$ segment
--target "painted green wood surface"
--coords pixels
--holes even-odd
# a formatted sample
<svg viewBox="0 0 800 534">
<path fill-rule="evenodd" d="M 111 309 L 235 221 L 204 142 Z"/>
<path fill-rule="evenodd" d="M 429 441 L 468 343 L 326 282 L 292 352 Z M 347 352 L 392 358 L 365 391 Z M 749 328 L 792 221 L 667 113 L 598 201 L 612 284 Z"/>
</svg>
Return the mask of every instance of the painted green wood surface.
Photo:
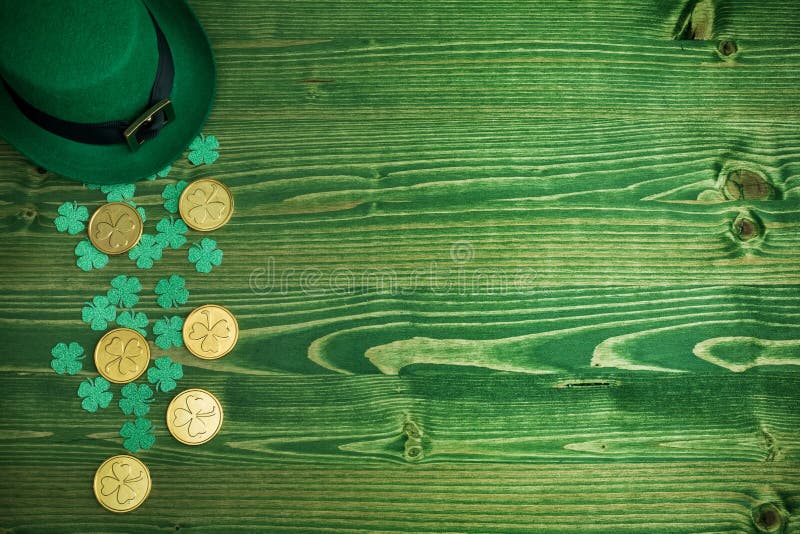
<svg viewBox="0 0 800 534">
<path fill-rule="evenodd" d="M 148 210 L 147 232 L 163 214 L 159 193 L 174 180 L 214 176 L 233 188 L 238 208 L 232 221 L 213 235 L 226 255 L 210 276 L 191 272 L 184 251 L 168 251 L 152 271 L 139 271 L 124 257 L 100 271 L 82 273 L 73 264 L 76 238 L 54 231 L 56 207 L 68 199 L 96 208 L 103 196 L 38 169 L 5 144 L 0 146 L 0 288 L 0 528 L 15 532 L 64 531 L 551 532 L 800 532 L 800 128 L 800 16 L 793 1 L 582 1 L 238 1 L 194 0 L 193 5 L 213 40 L 219 66 L 219 94 L 207 131 L 222 142 L 219 162 L 199 169 L 179 160 L 167 179 L 139 184 L 135 201 Z M 210 444 L 190 449 L 172 440 L 160 420 L 170 395 L 160 395 L 152 409 L 157 438 L 154 448 L 139 455 L 151 469 L 155 487 L 145 506 L 130 515 L 115 516 L 98 507 L 89 488 L 94 469 L 104 458 L 124 451 L 116 431 L 125 418 L 114 406 L 96 415 L 81 411 L 75 392 L 79 380 L 49 371 L 49 350 L 56 342 L 77 340 L 91 350 L 99 336 L 80 321 L 80 307 L 120 273 L 139 275 L 144 287 L 141 309 L 153 320 L 161 316 L 151 290 L 158 279 L 174 272 L 186 275 L 193 305 L 213 301 L 235 312 L 242 330 L 237 350 L 220 361 L 201 362 L 180 349 L 162 351 L 184 364 L 186 375 L 178 387 L 203 387 L 219 395 L 227 414 L 222 432 Z M 774 190 L 770 200 L 724 198 L 727 173 L 742 168 L 761 173 Z M 708 40 L 673 40 L 687 13 L 694 13 L 695 32 L 710 32 Z M 757 237 L 743 242 L 734 229 L 741 216 L 755 221 Z M 733 39 L 739 50 L 729 57 L 717 51 L 721 39 Z"/>
</svg>

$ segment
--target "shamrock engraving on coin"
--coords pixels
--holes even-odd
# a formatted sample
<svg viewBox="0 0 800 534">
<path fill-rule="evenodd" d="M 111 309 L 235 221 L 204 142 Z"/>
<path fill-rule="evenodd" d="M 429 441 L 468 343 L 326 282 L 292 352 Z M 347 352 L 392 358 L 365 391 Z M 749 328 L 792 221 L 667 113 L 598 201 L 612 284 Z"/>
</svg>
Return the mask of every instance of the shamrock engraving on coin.
<svg viewBox="0 0 800 534">
<path fill-rule="evenodd" d="M 194 388 L 182 392 L 172 399 L 167 409 L 166 421 L 168 430 L 178 441 L 187 445 L 199 445 L 207 442 L 215 436 L 221 427 L 223 420 L 223 414 L 222 407 L 217 398 L 206 390 Z"/>
<path fill-rule="evenodd" d="M 96 367 L 99 373 L 110 382 L 119 383 L 127 383 L 137 379 L 147 369 L 150 358 L 150 351 L 148 343 L 143 336 L 134 330 L 127 328 L 118 328 L 108 332 L 100 339 L 95 348 L 94 357 Z"/>
<path fill-rule="evenodd" d="M 95 248 L 107 254 L 121 254 L 127 252 L 136 245 L 142 236 L 143 224 L 139 213 L 131 206 L 122 202 L 112 202 L 103 205 L 96 209 L 89 221 L 88 228 L 88 235 Z"/>
<path fill-rule="evenodd" d="M 184 344 L 191 353 L 202 359 L 217 359 L 229 353 L 234 347 L 238 339 L 238 324 L 232 313 L 222 306 L 210 304 L 201 306 L 190 312 L 183 324 L 182 333 Z"/>
<path fill-rule="evenodd" d="M 149 472 L 146 466 L 136 458 L 128 455 L 119 455 L 107 459 L 100 465 L 95 474 L 93 486 L 95 495 L 99 503 L 105 508 L 113 512 L 127 512 L 137 509 L 147 498 L 151 489 L 151 480 Z"/>
<path fill-rule="evenodd" d="M 181 217 L 188 226 L 198 231 L 211 231 L 221 227 L 228 222 L 233 212 L 234 205 L 232 193 L 225 185 L 218 181 L 211 179 L 201 179 L 191 182 L 183 191 L 179 200 L 179 210 Z"/>
</svg>

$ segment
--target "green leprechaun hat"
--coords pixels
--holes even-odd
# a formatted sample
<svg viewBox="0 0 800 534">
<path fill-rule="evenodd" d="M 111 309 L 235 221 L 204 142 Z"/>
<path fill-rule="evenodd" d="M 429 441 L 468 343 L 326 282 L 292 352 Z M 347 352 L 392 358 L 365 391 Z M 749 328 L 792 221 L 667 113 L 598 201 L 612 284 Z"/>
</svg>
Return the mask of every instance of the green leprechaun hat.
<svg viewBox="0 0 800 534">
<path fill-rule="evenodd" d="M 192 11 L 183 0 L 0 0 L 0 136 L 41 167 L 69 178 L 101 184 L 129 182 L 151 176 L 176 159 L 200 131 L 210 111 L 215 91 L 215 67 L 213 54 L 206 35 Z"/>
</svg>

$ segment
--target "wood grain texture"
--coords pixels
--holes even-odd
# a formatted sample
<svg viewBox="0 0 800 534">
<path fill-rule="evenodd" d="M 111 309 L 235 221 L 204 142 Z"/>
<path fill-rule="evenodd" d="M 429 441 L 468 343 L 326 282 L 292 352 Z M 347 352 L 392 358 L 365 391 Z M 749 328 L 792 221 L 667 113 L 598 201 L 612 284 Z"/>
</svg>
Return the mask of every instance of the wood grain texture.
<svg viewBox="0 0 800 534">
<path fill-rule="evenodd" d="M 79 272 L 72 251 L 79 238 L 54 231 L 57 205 L 69 199 L 95 209 L 104 196 L 39 169 L 5 144 L 0 145 L 0 384 L 0 526 L 8 531 L 531 532 L 800 532 L 800 391 L 797 387 L 800 361 L 800 109 L 800 17 L 793 2 L 715 1 L 394 2 L 193 0 L 192 4 L 212 38 L 219 67 L 219 95 L 206 131 L 221 140 L 220 159 L 208 168 L 177 161 L 168 178 L 137 184 L 136 202 L 148 211 L 145 232 L 154 234 L 165 184 L 213 176 L 233 189 L 237 208 L 231 223 L 213 234 L 226 256 L 209 276 L 190 271 L 185 250 L 167 252 L 150 272 L 120 256 L 101 271 Z M 140 455 L 153 473 L 154 490 L 146 505 L 130 515 L 112 516 L 95 503 L 89 486 L 94 470 L 106 457 L 123 452 L 117 430 L 125 419 L 115 405 L 95 415 L 81 411 L 75 392 L 80 379 L 49 371 L 49 349 L 59 341 L 78 341 L 90 350 L 101 336 L 80 321 L 80 307 L 119 274 L 136 274 L 145 286 L 139 306 L 153 321 L 162 315 L 152 290 L 158 279 L 175 272 L 186 276 L 191 306 L 213 301 L 234 311 L 242 331 L 236 351 L 219 361 L 200 361 L 179 348 L 163 352 L 185 365 L 181 386 L 213 390 L 225 408 L 225 425 L 214 441 L 192 450 L 171 440 L 161 420 L 170 395 L 158 395 L 152 409 L 157 444 Z M 751 185 L 736 190 L 727 177 L 747 174 Z"/>
</svg>

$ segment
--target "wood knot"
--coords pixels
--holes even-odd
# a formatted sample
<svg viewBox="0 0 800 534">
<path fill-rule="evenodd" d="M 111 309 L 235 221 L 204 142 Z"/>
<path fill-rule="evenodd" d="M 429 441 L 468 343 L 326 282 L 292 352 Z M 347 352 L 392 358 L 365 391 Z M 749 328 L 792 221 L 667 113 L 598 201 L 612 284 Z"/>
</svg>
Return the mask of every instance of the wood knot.
<svg viewBox="0 0 800 534">
<path fill-rule="evenodd" d="M 760 223 L 756 219 L 746 215 L 739 215 L 734 221 L 732 225 L 732 233 L 741 241 L 749 241 L 758 237 L 763 234 L 763 229 Z"/>
<path fill-rule="evenodd" d="M 753 521 L 755 526 L 759 532 L 772 533 L 779 533 L 783 531 L 785 524 L 785 519 L 784 515 L 778 507 L 772 503 L 764 503 L 754 509 L 752 513 Z"/>
<path fill-rule="evenodd" d="M 738 47 L 736 43 L 731 40 L 725 39 L 720 41 L 718 48 L 719 53 L 723 56 L 728 57 L 734 55 L 738 51 Z"/>
<path fill-rule="evenodd" d="M 405 442 L 404 453 L 404 458 L 408 461 L 415 462 L 421 460 L 424 456 L 422 445 L 420 440 L 410 438 Z"/>
<path fill-rule="evenodd" d="M 769 182 L 766 177 L 757 172 L 745 169 L 739 169 L 729 172 L 722 185 L 722 191 L 726 198 L 730 200 L 768 200 L 776 198 L 776 190 Z"/>
<path fill-rule="evenodd" d="M 29 224 L 35 221 L 38 215 L 38 210 L 31 206 L 26 206 L 19 209 L 17 213 L 17 218 L 25 224 Z"/>
</svg>

